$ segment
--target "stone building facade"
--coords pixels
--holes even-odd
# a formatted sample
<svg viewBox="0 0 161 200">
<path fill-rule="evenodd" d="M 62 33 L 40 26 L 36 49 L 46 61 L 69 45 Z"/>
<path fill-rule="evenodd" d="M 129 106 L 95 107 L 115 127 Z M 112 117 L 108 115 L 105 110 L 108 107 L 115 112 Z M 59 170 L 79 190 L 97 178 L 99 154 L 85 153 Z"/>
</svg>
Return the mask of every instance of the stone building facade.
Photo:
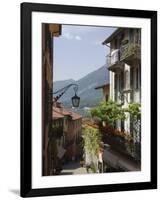
<svg viewBox="0 0 161 200">
<path fill-rule="evenodd" d="M 52 128 L 55 141 L 57 141 L 57 146 L 58 144 L 60 148 L 58 148 L 57 154 L 57 157 L 61 158 L 64 162 L 69 161 L 75 160 L 76 159 L 80 156 L 81 152 L 80 146 L 82 135 L 82 117 L 81 115 L 70 110 L 66 108 L 64 108 L 62 104 L 57 102 L 54 102 L 53 109 L 53 120 L 52 124 L 53 128 Z M 60 153 L 59 150 L 64 152 L 64 154 Z M 63 155 L 61 157 L 59 156 L 58 155 L 61 154 Z"/>
<path fill-rule="evenodd" d="M 57 24 L 42 24 L 42 167 L 42 175 L 45 176 L 49 175 L 49 158 L 48 151 L 49 133 L 51 128 L 52 120 L 52 101 L 53 81 L 53 47 L 54 37 L 58 37 L 61 33 L 61 25 Z"/>
<path fill-rule="evenodd" d="M 128 107 L 129 103 L 133 102 L 141 104 L 141 29 L 133 28 L 117 28 L 102 44 L 110 48 L 110 52 L 107 56 L 107 65 L 110 75 L 110 99 L 111 99 L 119 103 L 124 108 Z M 141 140 L 141 127 L 139 127 L 138 134 L 133 135 L 133 122 L 130 118 L 130 114 L 128 112 L 126 115 L 126 120 L 118 120 L 116 123 L 116 128 L 121 130 L 125 130 L 127 133 L 132 134 L 136 143 L 140 144 Z"/>
</svg>

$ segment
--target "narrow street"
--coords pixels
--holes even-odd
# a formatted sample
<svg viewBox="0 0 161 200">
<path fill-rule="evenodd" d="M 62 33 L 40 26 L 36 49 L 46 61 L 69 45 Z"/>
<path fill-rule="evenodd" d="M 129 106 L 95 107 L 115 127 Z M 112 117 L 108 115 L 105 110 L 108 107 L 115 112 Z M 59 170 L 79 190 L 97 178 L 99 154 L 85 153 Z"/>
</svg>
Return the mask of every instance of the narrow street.
<svg viewBox="0 0 161 200">
<path fill-rule="evenodd" d="M 42 33 L 43 48 L 42 49 L 44 62 L 42 67 L 44 76 L 42 81 L 43 91 L 43 119 L 48 119 L 43 121 L 43 168 L 43 175 L 69 175 L 93 173 L 104 173 L 134 171 L 141 171 L 141 30 L 138 28 L 121 28 L 101 27 L 90 28 L 93 38 L 87 33 L 87 37 L 91 44 L 99 41 L 100 48 L 94 48 L 81 38 L 85 36 L 72 35 L 77 31 L 83 30 L 82 33 L 86 30 L 87 26 L 73 26 L 61 24 L 43 24 Z M 78 54 L 78 59 L 73 60 L 73 54 L 70 52 L 79 52 L 81 48 L 82 54 Z M 62 55 L 66 55 L 66 62 L 61 63 Z M 58 55 L 53 60 L 53 52 L 57 51 Z M 64 39 L 72 39 L 68 45 Z M 107 47 L 106 54 L 102 45 Z M 87 66 L 91 60 L 88 71 L 85 66 Z M 88 49 L 88 57 L 84 49 Z M 68 68 L 67 73 L 61 73 Z M 53 43 L 53 38 L 55 43 L 49 46 L 49 43 Z M 78 69 L 75 74 L 75 65 Z M 67 30 L 71 35 L 66 35 Z M 96 65 L 99 58 L 100 64 Z M 50 95 L 45 95 L 50 90 Z M 92 51 L 97 49 L 97 53 Z M 81 69 L 84 65 L 84 71 Z M 81 43 L 77 42 L 82 39 Z"/>
<path fill-rule="evenodd" d="M 69 163 L 64 165 L 63 168 L 63 170 L 62 170 L 60 175 L 65 175 L 80 174 L 87 174 L 86 168 L 85 167 L 81 167 L 79 162 L 72 161 L 70 162 Z"/>
</svg>

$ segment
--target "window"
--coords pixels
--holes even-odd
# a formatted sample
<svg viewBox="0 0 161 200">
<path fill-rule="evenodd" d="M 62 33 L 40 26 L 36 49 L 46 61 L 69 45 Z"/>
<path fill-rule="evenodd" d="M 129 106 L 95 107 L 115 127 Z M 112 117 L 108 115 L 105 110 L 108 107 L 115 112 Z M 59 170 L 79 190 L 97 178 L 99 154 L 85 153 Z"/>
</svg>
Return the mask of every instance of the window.
<svg viewBox="0 0 161 200">
<path fill-rule="evenodd" d="M 122 33 L 121 36 L 120 40 L 121 38 L 121 42 L 124 38 L 124 33 Z"/>
<path fill-rule="evenodd" d="M 130 89 L 129 76 L 129 71 L 126 70 L 125 72 L 124 81 L 124 88 L 126 89 Z"/>
<path fill-rule="evenodd" d="M 119 73 L 118 78 L 118 83 L 119 91 L 121 91 L 121 75 Z"/>
<path fill-rule="evenodd" d="M 109 97 L 108 93 L 107 95 L 106 93 L 105 100 L 108 101 Z"/>
<path fill-rule="evenodd" d="M 124 131 L 124 120 L 121 120 L 121 131 Z"/>
<path fill-rule="evenodd" d="M 124 33 L 122 33 L 120 37 L 119 44 L 121 48 L 122 41 L 124 40 Z"/>
<path fill-rule="evenodd" d="M 134 126 L 133 122 L 134 124 L 132 117 L 130 115 L 130 133 L 132 137 L 134 134 Z"/>
<path fill-rule="evenodd" d="M 115 95 L 115 99 L 117 102 L 117 95 L 118 81 L 118 75 L 116 73 L 114 77 L 114 81 Z"/>
<path fill-rule="evenodd" d="M 132 67 L 130 70 L 130 88 L 133 89 L 133 85 L 134 83 L 133 82 L 134 70 Z"/>
<path fill-rule="evenodd" d="M 138 89 L 139 87 L 139 70 L 140 69 L 136 68 L 136 83 L 135 88 Z"/>
<path fill-rule="evenodd" d="M 141 34 L 140 29 L 136 29 L 136 31 L 135 42 L 138 44 L 140 44 L 141 38 L 140 39 Z"/>
<path fill-rule="evenodd" d="M 114 79 L 115 79 L 114 82 L 114 88 L 117 89 L 117 76 L 119 75 L 115 74 Z"/>
<path fill-rule="evenodd" d="M 118 76 L 118 83 L 119 91 L 121 92 L 123 89 L 124 80 L 123 79 L 123 72 L 121 72 Z"/>
<path fill-rule="evenodd" d="M 120 83 L 121 89 L 120 87 L 121 91 L 124 89 L 124 74 L 125 73 L 121 72 L 120 77 Z"/>
<path fill-rule="evenodd" d="M 117 49 L 117 39 L 115 39 L 114 44 L 115 49 Z"/>
<path fill-rule="evenodd" d="M 134 29 L 129 29 L 129 39 L 132 44 L 134 41 Z"/>
<path fill-rule="evenodd" d="M 139 71 L 138 69 L 139 73 L 139 84 L 141 88 L 141 64 L 139 64 Z"/>
</svg>

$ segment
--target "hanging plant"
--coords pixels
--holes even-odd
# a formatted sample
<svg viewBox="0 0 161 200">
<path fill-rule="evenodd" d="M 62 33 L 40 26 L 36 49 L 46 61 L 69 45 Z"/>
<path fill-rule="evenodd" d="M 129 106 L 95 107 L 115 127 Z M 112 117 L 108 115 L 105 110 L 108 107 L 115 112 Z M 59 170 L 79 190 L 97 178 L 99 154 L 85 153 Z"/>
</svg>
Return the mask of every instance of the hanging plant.
<svg viewBox="0 0 161 200">
<path fill-rule="evenodd" d="M 91 114 L 94 119 L 94 117 L 100 120 L 101 122 L 102 123 L 107 124 L 113 127 L 114 127 L 116 121 L 119 120 L 125 120 L 126 116 L 123 108 L 117 103 L 111 100 L 107 101 L 104 101 L 99 104 L 99 105 L 94 108 L 91 109 Z"/>
</svg>

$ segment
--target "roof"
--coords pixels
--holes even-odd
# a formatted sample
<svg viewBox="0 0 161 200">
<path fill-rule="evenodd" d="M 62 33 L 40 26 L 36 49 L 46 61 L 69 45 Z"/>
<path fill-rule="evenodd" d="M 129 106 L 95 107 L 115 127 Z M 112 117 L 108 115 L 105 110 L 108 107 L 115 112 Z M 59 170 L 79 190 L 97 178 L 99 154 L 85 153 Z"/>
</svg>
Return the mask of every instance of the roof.
<svg viewBox="0 0 161 200">
<path fill-rule="evenodd" d="M 99 129 L 97 128 L 99 128 L 98 125 L 97 125 L 93 123 L 89 120 L 84 120 L 83 122 L 83 126 L 87 126 L 85 125 L 90 126 L 93 128 Z"/>
<path fill-rule="evenodd" d="M 69 111 L 63 107 L 53 107 L 53 115 L 54 119 L 55 117 L 59 118 L 63 118 L 65 116 L 71 116 L 72 117 L 72 121 L 73 120 L 81 119 L 83 117 L 79 114 L 71 111 Z"/>
<path fill-rule="evenodd" d="M 49 30 L 51 33 L 53 37 L 57 37 L 61 35 L 62 30 L 62 26 L 59 24 L 49 24 Z"/>
<path fill-rule="evenodd" d="M 63 115 L 70 115 L 72 113 L 62 107 L 53 107 L 53 111 L 57 112 Z"/>
<path fill-rule="evenodd" d="M 110 84 L 106 84 L 102 85 L 95 87 L 95 89 L 101 89 L 105 87 L 109 87 Z"/>
<path fill-rule="evenodd" d="M 111 35 L 102 42 L 103 46 L 104 45 L 112 41 L 110 40 L 114 40 L 112 39 L 117 36 L 123 29 L 124 28 L 117 28 Z"/>
<path fill-rule="evenodd" d="M 71 114 L 73 120 L 81 119 L 83 117 L 79 114 L 74 112 L 72 112 L 72 116 Z"/>
</svg>

